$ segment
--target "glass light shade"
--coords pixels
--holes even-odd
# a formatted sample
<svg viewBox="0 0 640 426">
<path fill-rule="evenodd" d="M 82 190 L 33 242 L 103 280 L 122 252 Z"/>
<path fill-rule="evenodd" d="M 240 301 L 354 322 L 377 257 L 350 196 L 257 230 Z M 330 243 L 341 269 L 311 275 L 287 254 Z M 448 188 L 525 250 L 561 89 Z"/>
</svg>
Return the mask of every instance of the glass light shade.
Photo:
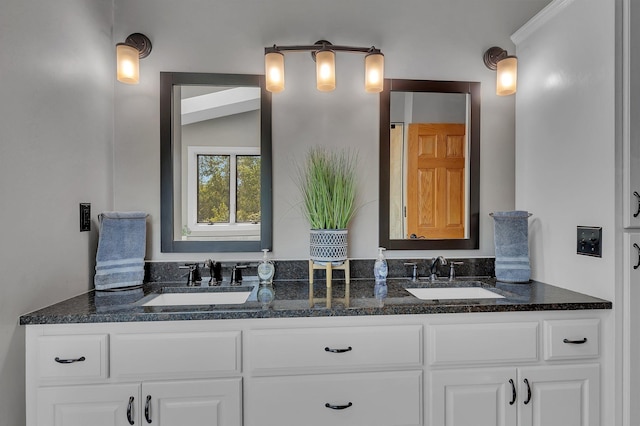
<svg viewBox="0 0 640 426">
<path fill-rule="evenodd" d="M 513 56 L 508 56 L 497 63 L 497 76 L 496 91 L 497 95 L 502 96 L 510 95 L 515 93 L 517 88 L 517 57 Z"/>
<path fill-rule="evenodd" d="M 316 57 L 317 89 L 320 91 L 330 91 L 334 90 L 336 86 L 335 75 L 335 53 L 330 50 L 321 50 L 316 53 Z"/>
<path fill-rule="evenodd" d="M 285 87 L 284 78 L 284 54 L 277 52 L 273 52 L 265 54 L 265 65 L 266 89 L 270 92 L 277 93 L 283 91 Z"/>
<path fill-rule="evenodd" d="M 123 43 L 116 44 L 117 80 L 123 83 L 132 84 L 138 84 L 139 80 L 139 51 L 133 46 Z"/>
<path fill-rule="evenodd" d="M 376 93 L 382 92 L 384 81 L 384 55 L 381 53 L 370 53 L 365 56 L 365 89 L 367 92 Z"/>
</svg>

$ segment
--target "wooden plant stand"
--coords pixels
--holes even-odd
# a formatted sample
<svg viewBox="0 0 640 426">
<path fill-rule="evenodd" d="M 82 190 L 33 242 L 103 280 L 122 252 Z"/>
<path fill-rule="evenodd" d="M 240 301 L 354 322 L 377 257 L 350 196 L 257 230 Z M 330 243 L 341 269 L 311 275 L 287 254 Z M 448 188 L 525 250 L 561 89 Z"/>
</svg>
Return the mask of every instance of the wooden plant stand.
<svg viewBox="0 0 640 426">
<path fill-rule="evenodd" d="M 309 307 L 312 308 L 317 303 L 326 302 L 326 307 L 330 310 L 332 303 L 332 276 L 333 270 L 344 270 L 345 278 L 345 293 L 344 298 L 340 298 L 335 300 L 343 303 L 345 307 L 349 307 L 350 293 L 350 270 L 349 259 L 346 259 L 342 265 L 334 266 L 331 262 L 327 262 L 325 265 L 317 264 L 313 260 L 309 260 Z M 314 270 L 323 268 L 326 272 L 326 298 L 315 298 L 314 295 L 313 283 L 314 279 Z"/>
</svg>

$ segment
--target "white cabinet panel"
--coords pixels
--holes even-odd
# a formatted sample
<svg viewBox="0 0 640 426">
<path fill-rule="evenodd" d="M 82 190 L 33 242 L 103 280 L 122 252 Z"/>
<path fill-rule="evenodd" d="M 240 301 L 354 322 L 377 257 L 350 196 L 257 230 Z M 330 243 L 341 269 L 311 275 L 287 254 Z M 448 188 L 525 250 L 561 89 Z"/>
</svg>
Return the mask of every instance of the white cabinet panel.
<svg viewBox="0 0 640 426">
<path fill-rule="evenodd" d="M 121 384 L 117 385 L 94 385 L 39 388 L 37 392 L 37 426 L 122 426 L 141 425 L 140 408 L 139 402 L 140 388 L 139 384 Z"/>
<path fill-rule="evenodd" d="M 422 371 L 401 371 L 403 372 L 362 373 L 331 375 L 272 377 L 255 378 L 248 382 L 245 403 L 246 411 L 245 426 L 265 426 L 269 425 L 288 426 L 351 426 L 355 425 L 378 426 L 410 426 L 422 424 Z"/>
<path fill-rule="evenodd" d="M 636 233 L 624 234 L 623 317 L 624 324 L 623 349 L 623 404 L 625 416 L 625 426 L 631 425 L 635 426 L 640 424 L 640 405 L 636 402 L 640 400 L 640 360 L 640 275 L 640 253 L 640 243 L 640 234 Z"/>
<path fill-rule="evenodd" d="M 430 337 L 429 341 L 430 365 L 434 366 L 458 364 L 477 364 L 503 362 L 538 361 L 538 330 L 539 324 L 535 322 L 515 322 L 513 323 L 469 324 L 448 324 L 431 326 L 429 330 Z"/>
<path fill-rule="evenodd" d="M 544 351 L 544 360 L 550 360 L 591 358 L 598 357 L 600 353 L 600 341 L 599 337 L 600 321 L 597 319 L 580 319 L 578 320 L 568 320 L 544 321 L 544 334 L 545 338 Z"/>
<path fill-rule="evenodd" d="M 600 372 L 599 365 L 564 365 L 549 367 L 532 367 L 519 369 L 520 387 L 520 394 L 527 397 L 530 389 L 531 398 L 528 404 L 520 404 L 518 414 L 520 426 L 600 426 L 599 400 L 600 378 Z"/>
<path fill-rule="evenodd" d="M 423 325 L 403 325 L 397 326 L 346 327 L 255 330 L 249 333 L 247 352 L 251 355 L 250 368 L 253 374 L 263 374 L 276 372 L 285 373 L 298 372 L 304 374 L 313 368 L 318 371 L 356 369 L 387 368 L 395 366 L 418 367 L 422 365 Z"/>
<path fill-rule="evenodd" d="M 434 372 L 430 376 L 431 390 L 431 396 L 430 425 L 451 426 L 516 426 L 517 395 L 514 396 L 516 376 L 516 368 L 495 368 L 493 369 L 467 369 L 445 370 Z"/>
<path fill-rule="evenodd" d="M 437 426 L 600 426 L 599 364 L 592 365 L 571 365 L 515 368 L 441 370 L 431 374 L 431 409 L 430 426 Z"/>
<path fill-rule="evenodd" d="M 242 426 L 242 408 L 241 401 L 242 395 L 240 378 L 231 378 L 229 379 L 201 380 L 154 382 L 144 382 L 142 386 L 142 398 L 144 423 L 157 424 L 164 426 Z"/>
<path fill-rule="evenodd" d="M 149 377 L 170 378 L 178 376 L 182 377 L 187 376 L 200 377 L 206 374 L 239 373 L 241 368 L 241 333 L 237 331 L 223 332 L 147 333 L 117 334 L 111 334 L 111 376 L 117 378 L 142 377 Z"/>
<path fill-rule="evenodd" d="M 39 378 L 43 381 L 80 381 L 100 379 L 107 379 L 107 345 L 108 337 L 105 333 L 97 335 L 66 335 L 44 336 L 38 337 L 36 346 L 38 371 Z"/>
</svg>

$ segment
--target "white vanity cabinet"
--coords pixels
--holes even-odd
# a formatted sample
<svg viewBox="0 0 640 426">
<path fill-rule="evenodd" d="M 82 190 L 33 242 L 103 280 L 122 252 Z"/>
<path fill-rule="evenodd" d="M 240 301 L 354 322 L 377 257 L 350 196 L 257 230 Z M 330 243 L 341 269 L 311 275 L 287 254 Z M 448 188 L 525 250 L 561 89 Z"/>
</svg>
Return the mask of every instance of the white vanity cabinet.
<svg viewBox="0 0 640 426">
<path fill-rule="evenodd" d="M 600 426 L 602 367 L 601 321 L 611 315 L 604 311 L 527 312 L 255 319 L 42 325 L 26 326 L 26 386 L 27 426 L 113 425 L 282 426 L 296 425 L 439 426 Z"/>
<path fill-rule="evenodd" d="M 429 382 L 430 394 L 430 425 L 472 426 L 595 426 L 600 425 L 600 366 L 598 360 L 600 354 L 599 319 L 586 319 L 541 321 L 542 334 L 539 338 L 539 324 L 535 322 L 460 324 L 435 324 L 429 329 L 431 346 L 429 362 L 432 366 Z M 445 358 L 446 353 L 459 355 Z"/>
</svg>

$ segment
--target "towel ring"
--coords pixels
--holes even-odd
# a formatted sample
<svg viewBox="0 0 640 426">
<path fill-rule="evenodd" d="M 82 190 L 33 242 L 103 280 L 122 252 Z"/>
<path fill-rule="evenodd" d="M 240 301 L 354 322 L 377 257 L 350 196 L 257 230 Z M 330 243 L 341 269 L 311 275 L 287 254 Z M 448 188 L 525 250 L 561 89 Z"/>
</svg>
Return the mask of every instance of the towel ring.
<svg viewBox="0 0 640 426">
<path fill-rule="evenodd" d="M 490 217 L 494 217 L 494 213 L 492 212 L 490 213 L 489 214 Z M 532 213 L 528 213 L 528 217 L 531 217 L 532 215 Z"/>
</svg>

